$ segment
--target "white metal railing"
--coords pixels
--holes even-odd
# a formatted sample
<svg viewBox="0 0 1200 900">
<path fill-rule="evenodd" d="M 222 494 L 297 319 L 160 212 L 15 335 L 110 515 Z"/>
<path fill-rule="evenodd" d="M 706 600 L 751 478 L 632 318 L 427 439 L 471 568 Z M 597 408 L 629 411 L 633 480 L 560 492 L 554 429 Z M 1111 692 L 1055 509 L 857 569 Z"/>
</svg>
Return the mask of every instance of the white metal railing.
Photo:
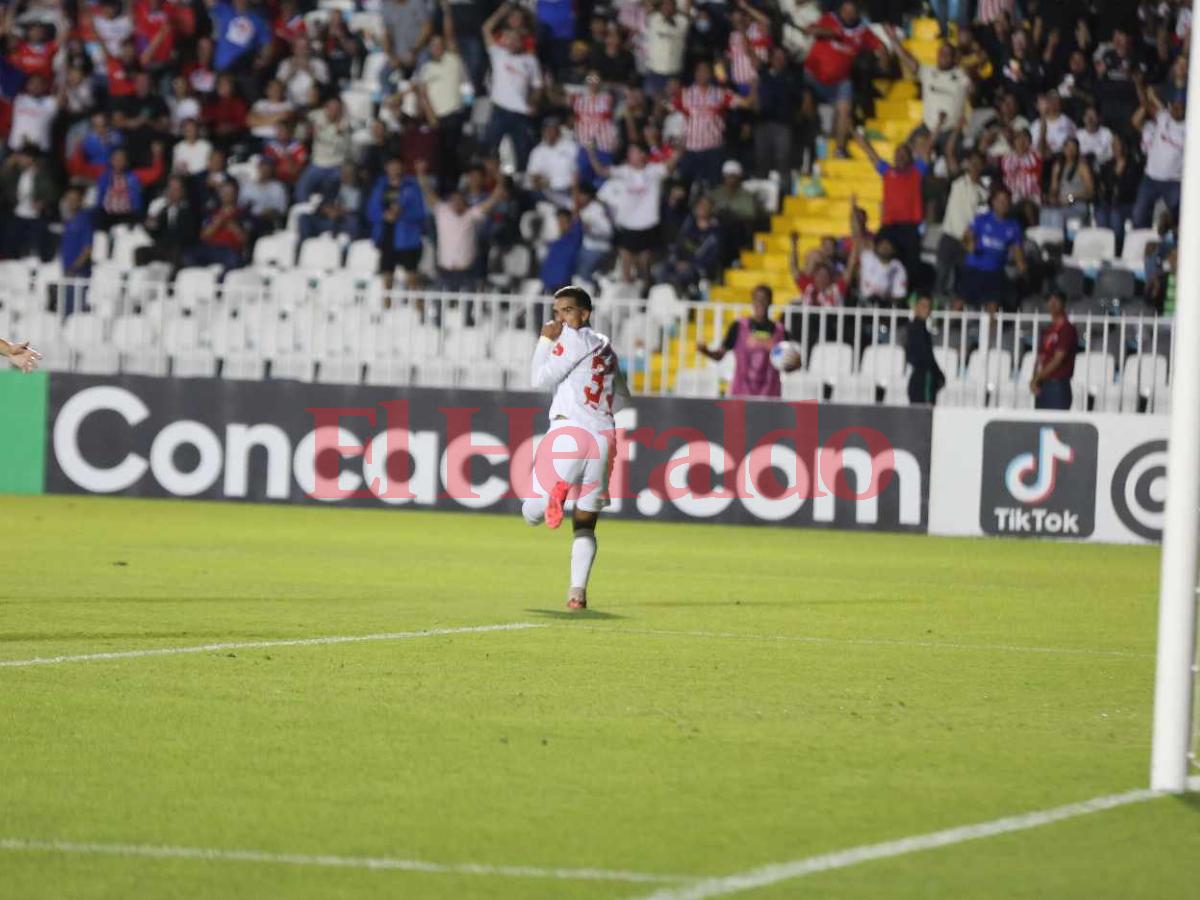
<svg viewBox="0 0 1200 900">
<path fill-rule="evenodd" d="M 86 280 L 39 277 L 35 269 L 0 263 L 0 332 L 36 343 L 52 369 L 167 374 L 181 352 L 209 353 L 215 362 L 237 356 L 258 358 L 293 377 L 321 380 L 333 360 L 342 360 L 340 381 L 364 377 L 363 368 L 389 361 L 398 383 L 406 383 L 403 362 L 415 384 L 523 388 L 529 352 L 551 302 L 549 297 L 427 291 L 383 292 L 378 280 L 341 272 L 324 275 L 294 270 L 235 270 L 218 283 L 215 270 L 184 270 L 172 283 L 164 266 L 102 272 Z M 903 342 L 909 311 L 890 309 L 830 309 L 780 305 L 771 310 L 805 352 L 802 369 L 784 376 L 784 398 L 869 403 L 906 403 Z M 744 305 L 685 301 L 659 295 L 649 300 L 597 299 L 593 322 L 611 337 L 636 393 L 714 396 L 727 387 L 732 359 L 714 365 L 695 350 L 696 339 L 717 346 L 731 323 L 749 311 Z M 938 402 L 962 406 L 1032 407 L 1027 387 L 1046 314 L 939 312 L 930 320 L 937 354 L 949 382 Z M 1076 358 L 1075 408 L 1127 412 L 1166 412 L 1174 333 L 1170 317 L 1092 313 L 1072 318 L 1086 349 Z M 68 297 L 73 299 L 75 314 L 67 317 Z"/>
</svg>

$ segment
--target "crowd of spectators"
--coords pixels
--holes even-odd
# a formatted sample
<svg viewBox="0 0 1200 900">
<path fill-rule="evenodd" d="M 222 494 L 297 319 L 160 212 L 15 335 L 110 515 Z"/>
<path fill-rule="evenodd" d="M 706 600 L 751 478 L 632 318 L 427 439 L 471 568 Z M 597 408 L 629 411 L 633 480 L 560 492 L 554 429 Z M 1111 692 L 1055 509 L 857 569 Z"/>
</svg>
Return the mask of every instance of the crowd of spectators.
<svg viewBox="0 0 1200 900">
<path fill-rule="evenodd" d="M 1022 252 L 1022 230 L 1035 225 L 1066 231 L 1083 222 L 1113 228 L 1119 250 L 1127 222 L 1161 231 L 1149 271 L 1151 290 L 1166 294 L 1180 198 L 1191 0 L 931 0 L 945 36 L 934 65 L 922 64 L 903 47 L 904 28 L 927 7 L 914 0 L 526 0 L 322 0 L 10 0 L 0 6 L 1 254 L 59 256 L 68 275 L 88 275 L 92 231 L 140 224 L 153 239 L 137 261 L 233 268 L 249 263 L 255 241 L 284 226 L 295 203 L 307 203 L 297 226 L 302 238 L 325 234 L 376 243 L 384 280 L 468 290 L 484 283 L 508 250 L 524 240 L 522 214 L 541 210 L 543 243 L 528 270 L 548 289 L 605 273 L 642 289 L 662 281 L 693 297 L 721 278 L 771 214 L 745 185 L 746 178 L 774 179 L 787 194 L 857 145 L 883 180 L 883 201 L 874 235 L 855 209 L 845 229 L 793 264 L 798 303 L 901 303 L 916 289 L 970 304 L 1006 306 L 1035 285 L 1039 270 Z M 917 80 L 924 103 L 923 124 L 885 161 L 862 126 L 875 112 L 877 78 Z M 924 237 L 940 227 L 936 267 L 921 261 Z M 421 273 L 420 259 L 432 240 L 436 272 Z"/>
</svg>

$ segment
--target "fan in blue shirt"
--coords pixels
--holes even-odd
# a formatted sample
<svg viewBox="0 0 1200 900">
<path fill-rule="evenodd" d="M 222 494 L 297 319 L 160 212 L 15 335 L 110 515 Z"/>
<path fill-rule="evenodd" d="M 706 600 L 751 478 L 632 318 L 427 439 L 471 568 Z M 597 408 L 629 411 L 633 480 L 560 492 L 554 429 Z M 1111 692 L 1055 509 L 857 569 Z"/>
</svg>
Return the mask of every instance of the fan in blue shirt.
<svg viewBox="0 0 1200 900">
<path fill-rule="evenodd" d="M 247 0 L 233 0 L 232 3 L 216 3 L 210 10 L 216 42 L 214 57 L 214 69 L 219 72 L 248 68 L 255 56 L 271 43 L 272 33 L 268 24 L 261 16 L 251 10 Z"/>
<path fill-rule="evenodd" d="M 1016 220 L 1009 218 L 1012 202 L 1008 190 L 1001 188 L 992 197 L 990 211 L 977 216 L 964 236 L 964 243 L 968 253 L 957 279 L 957 295 L 961 303 L 975 307 L 984 306 L 991 312 L 1002 306 L 1009 307 L 1014 300 L 1011 282 L 1005 271 L 1011 254 L 1018 270 L 1025 273 L 1026 265 L 1022 247 L 1022 228 Z"/>
</svg>

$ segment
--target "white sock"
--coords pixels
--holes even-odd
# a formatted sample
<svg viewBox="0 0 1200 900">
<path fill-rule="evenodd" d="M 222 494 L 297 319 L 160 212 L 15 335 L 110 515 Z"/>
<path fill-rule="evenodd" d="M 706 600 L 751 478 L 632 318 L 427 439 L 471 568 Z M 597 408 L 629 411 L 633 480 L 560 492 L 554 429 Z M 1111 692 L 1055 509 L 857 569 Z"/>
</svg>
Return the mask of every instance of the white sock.
<svg viewBox="0 0 1200 900">
<path fill-rule="evenodd" d="M 545 513 L 548 501 L 545 497 L 524 500 L 522 506 L 522 514 L 529 525 L 536 526 L 542 524 L 545 519 Z"/>
<path fill-rule="evenodd" d="M 574 532 L 571 554 L 571 587 L 586 588 L 590 574 L 591 568 L 597 552 L 597 541 L 594 531 L 588 530 Z"/>
</svg>

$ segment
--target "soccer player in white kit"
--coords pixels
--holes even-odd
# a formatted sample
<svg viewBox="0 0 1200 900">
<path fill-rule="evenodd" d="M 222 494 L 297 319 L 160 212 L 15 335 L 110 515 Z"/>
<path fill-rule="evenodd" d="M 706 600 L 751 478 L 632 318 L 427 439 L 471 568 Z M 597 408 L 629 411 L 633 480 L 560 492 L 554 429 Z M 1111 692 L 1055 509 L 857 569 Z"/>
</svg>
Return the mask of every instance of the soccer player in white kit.
<svg viewBox="0 0 1200 900">
<path fill-rule="evenodd" d="M 630 396 L 609 339 L 589 326 L 592 304 L 589 293 L 578 286 L 567 286 L 554 293 L 553 319 L 544 325 L 532 359 L 531 378 L 533 389 L 554 391 L 550 412 L 550 431 L 538 446 L 532 482 L 545 495 L 523 501 L 522 512 L 528 524 L 558 528 L 564 516 L 563 505 L 573 487 L 579 490 L 574 509 L 568 604 L 569 609 L 587 609 L 587 584 L 597 551 L 595 530 L 599 514 L 608 502 L 608 483 L 615 446 L 614 406 Z"/>
</svg>

